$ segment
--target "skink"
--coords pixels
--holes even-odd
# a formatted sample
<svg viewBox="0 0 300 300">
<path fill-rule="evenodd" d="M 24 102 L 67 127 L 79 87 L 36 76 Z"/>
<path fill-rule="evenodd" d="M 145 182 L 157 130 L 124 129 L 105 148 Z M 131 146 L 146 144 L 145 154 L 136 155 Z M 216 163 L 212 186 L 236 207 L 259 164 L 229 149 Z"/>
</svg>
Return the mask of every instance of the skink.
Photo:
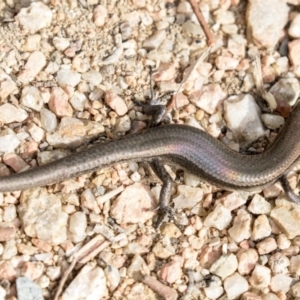
<svg viewBox="0 0 300 300">
<path fill-rule="evenodd" d="M 141 161 L 150 161 L 155 158 L 160 158 L 163 163 L 177 165 L 210 183 L 228 190 L 245 190 L 256 191 L 276 181 L 296 164 L 300 157 L 300 105 L 297 105 L 270 148 L 261 154 L 247 155 L 235 152 L 219 141 L 203 131 L 189 126 L 172 124 L 151 128 L 135 134 L 129 135 L 123 138 L 91 147 L 85 151 L 66 157 L 51 163 L 16 174 L 0 177 L 0 192 L 23 190 L 33 187 L 43 186 L 57 182 L 121 162 L 130 160 Z"/>
</svg>

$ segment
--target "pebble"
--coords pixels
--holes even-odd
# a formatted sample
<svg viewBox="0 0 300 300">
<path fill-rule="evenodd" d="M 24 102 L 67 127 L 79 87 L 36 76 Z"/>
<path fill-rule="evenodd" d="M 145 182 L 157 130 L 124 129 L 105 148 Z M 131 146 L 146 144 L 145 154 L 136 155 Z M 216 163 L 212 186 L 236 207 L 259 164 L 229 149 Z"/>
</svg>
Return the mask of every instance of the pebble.
<svg viewBox="0 0 300 300">
<path fill-rule="evenodd" d="M 254 269 L 250 278 L 249 277 L 249 282 L 252 287 L 259 289 L 267 288 L 269 285 L 271 281 L 271 270 L 267 267 L 260 265 L 257 264 Z"/>
<path fill-rule="evenodd" d="M 16 17 L 18 21 L 24 29 L 28 30 L 31 34 L 35 33 L 42 29 L 50 26 L 52 19 L 52 12 L 50 8 L 46 5 L 41 2 L 32 2 L 28 7 L 20 9 L 19 13 Z"/>
<path fill-rule="evenodd" d="M 70 238 L 72 242 L 77 243 L 78 243 L 84 240 L 86 237 L 87 219 L 85 213 L 78 211 L 76 212 L 70 216 L 69 225 L 69 230 L 71 234 L 71 236 Z"/>
<path fill-rule="evenodd" d="M 237 270 L 238 266 L 238 262 L 236 257 L 237 256 L 231 253 L 227 255 L 223 255 L 215 262 L 214 262 L 210 269 L 210 272 L 222 278 L 222 280 L 234 273 Z"/>
<path fill-rule="evenodd" d="M 111 91 L 107 91 L 105 94 L 105 101 L 108 106 L 112 109 L 120 116 L 122 116 L 127 113 L 128 109 L 126 104 L 124 100 L 119 96 L 113 92 Z"/>
<path fill-rule="evenodd" d="M 271 234 L 272 230 L 272 229 L 269 223 L 268 219 L 266 215 L 260 215 L 255 219 L 253 227 L 252 236 L 251 236 L 254 241 L 256 241 L 267 237 Z"/>
<path fill-rule="evenodd" d="M 29 279 L 34 280 L 38 279 L 43 274 L 44 270 L 44 264 L 41 262 L 24 262 L 22 266 L 21 273 L 22 276 L 24 276 Z"/>
<path fill-rule="evenodd" d="M 224 194 L 219 198 L 216 200 L 221 203 L 224 207 L 228 208 L 230 211 L 234 210 L 239 207 L 245 204 L 247 200 L 248 196 L 247 193 L 239 192 L 229 192 Z"/>
<path fill-rule="evenodd" d="M 21 100 L 21 104 L 36 111 L 40 111 L 43 106 L 43 98 L 40 92 L 36 87 L 32 86 L 26 86 L 22 91 Z"/>
<path fill-rule="evenodd" d="M 181 279 L 183 273 L 182 269 L 183 261 L 182 257 L 178 256 L 174 256 L 176 257 L 173 257 L 173 261 L 169 263 L 163 265 L 159 271 L 158 270 L 158 275 L 162 281 L 164 281 L 170 284 L 172 284 Z"/>
<path fill-rule="evenodd" d="M 60 87 L 62 88 L 66 88 L 67 86 L 76 87 L 79 83 L 81 79 L 81 74 L 77 72 L 67 69 L 60 69 L 57 73 L 57 81 Z"/>
<path fill-rule="evenodd" d="M 2 257 L 0 257 L 4 260 L 8 260 L 14 257 L 18 254 L 18 250 L 16 246 L 16 241 L 12 239 L 12 240 L 7 241 L 4 245 L 3 250 Z"/>
<path fill-rule="evenodd" d="M 44 134 L 45 136 L 44 130 L 36 125 L 37 124 L 31 123 L 28 127 L 28 131 L 32 137 L 35 142 L 41 142 L 44 138 Z"/>
<path fill-rule="evenodd" d="M 299 222 L 300 216 L 300 209 L 298 205 L 294 205 L 290 202 L 285 200 L 278 200 L 274 203 L 276 203 L 276 207 L 273 208 L 270 215 L 272 219 L 273 219 L 275 223 L 289 239 L 293 239 L 294 238 L 298 235 L 300 235 L 300 226 Z"/>
<path fill-rule="evenodd" d="M 252 0 L 248 2 L 247 13 L 246 15 L 247 19 L 248 34 L 251 39 L 256 45 L 260 47 L 273 48 L 278 42 L 281 35 L 281 32 L 285 26 L 288 20 L 288 15 L 289 9 L 287 5 L 284 1 L 280 0 L 267 0 L 263 1 L 257 0 Z"/>
<path fill-rule="evenodd" d="M 163 63 L 161 62 L 157 70 L 153 75 L 153 81 L 157 82 L 164 81 L 169 81 L 174 79 L 176 75 L 175 63 Z"/>
<path fill-rule="evenodd" d="M 63 51 L 67 49 L 70 45 L 70 42 L 68 38 L 59 37 L 55 36 L 53 39 L 53 44 L 57 50 Z"/>
<path fill-rule="evenodd" d="M 297 256 L 292 256 L 290 260 L 290 272 L 296 274 L 298 277 L 300 274 L 300 255 L 295 255 Z"/>
<path fill-rule="evenodd" d="M 9 103 L 6 103 L 0 106 L 0 122 L 4 124 L 6 124 L 14 122 L 21 122 L 25 120 L 28 116 L 27 112 L 24 109 L 15 107 L 15 106 Z"/>
<path fill-rule="evenodd" d="M 17 94 L 19 91 L 18 87 L 17 87 L 16 83 L 9 79 L 10 80 L 5 80 L 0 83 L 0 96 L 3 100 L 7 98 L 8 96 Z"/>
<path fill-rule="evenodd" d="M 159 30 L 155 32 L 143 42 L 143 48 L 147 50 L 152 50 L 156 49 L 164 42 L 166 38 L 166 34 L 165 30 Z"/>
<path fill-rule="evenodd" d="M 222 230 L 226 228 L 230 223 L 232 219 L 232 218 L 230 210 L 225 207 L 221 205 L 217 205 L 213 211 L 208 214 L 204 221 L 204 225 L 208 227 L 214 227 L 218 229 L 218 230 Z"/>
<path fill-rule="evenodd" d="M 234 219 L 234 221 L 233 225 L 228 231 L 229 235 L 233 238 L 235 242 L 240 243 L 241 241 L 249 239 L 251 236 L 251 225 L 252 219 L 250 214 L 244 209 L 239 209 L 237 213 L 237 215 Z"/>
<path fill-rule="evenodd" d="M 300 91 L 300 86 L 299 82 L 297 78 L 281 78 L 273 85 L 269 91 L 275 98 L 277 102 L 279 102 L 283 99 L 292 106 L 296 103 L 299 97 Z"/>
<path fill-rule="evenodd" d="M 275 241 L 275 239 L 270 237 L 271 238 L 267 238 L 262 241 L 258 243 L 257 244 L 256 246 L 259 253 L 261 255 L 267 254 L 277 249 L 276 239 Z"/>
<path fill-rule="evenodd" d="M 228 10 L 223 9 L 219 9 L 215 11 L 213 13 L 215 21 L 220 24 L 223 25 L 233 24 L 235 21 L 235 17 L 233 12 Z"/>
<path fill-rule="evenodd" d="M 14 238 L 16 233 L 16 229 L 15 227 L 5 226 L 4 227 L 0 227 L 0 242 L 4 242 L 10 240 Z"/>
<path fill-rule="evenodd" d="M 65 241 L 67 237 L 66 233 L 68 216 L 66 213 L 62 212 L 62 206 L 60 198 L 57 194 L 48 194 L 46 188 L 35 188 L 37 189 L 27 190 L 23 192 L 18 210 L 19 216 L 25 231 L 28 236 L 32 237 L 36 237 L 52 245 L 57 245 Z"/>
<path fill-rule="evenodd" d="M 289 58 L 292 65 L 295 66 L 300 66 L 300 54 L 299 56 L 300 50 L 300 39 L 296 39 L 288 43 L 289 54 Z"/>
<path fill-rule="evenodd" d="M 233 133 L 235 140 L 236 140 L 245 145 L 257 140 L 260 137 L 264 135 L 264 128 L 262 124 L 260 116 L 261 112 L 254 99 L 250 94 L 239 94 L 241 95 L 232 96 L 227 99 L 224 103 L 224 117 L 226 121 L 227 126 Z"/>
<path fill-rule="evenodd" d="M 212 287 L 208 287 L 204 288 L 204 292 L 207 298 L 213 300 L 218 299 L 224 292 L 224 290 L 222 286 L 210 286 Z"/>
<path fill-rule="evenodd" d="M 235 58 L 223 56 L 219 56 L 215 59 L 215 63 L 218 69 L 221 70 L 235 70 L 239 63 L 239 60 Z"/>
<path fill-rule="evenodd" d="M 117 133 L 123 133 L 129 131 L 131 128 L 131 121 L 129 116 L 128 115 L 124 115 L 123 117 L 118 118 L 114 127 L 114 132 Z M 136 172 L 135 171 L 136 176 L 138 176 L 140 175 Z"/>
<path fill-rule="evenodd" d="M 104 270 L 105 275 L 107 282 L 107 286 L 109 290 L 110 291 L 114 291 L 118 286 L 120 282 L 121 278 L 119 270 L 115 267 L 111 265 L 108 265 Z"/>
<path fill-rule="evenodd" d="M 121 47 L 119 47 L 107 57 L 100 63 L 103 65 L 107 65 L 114 64 L 118 62 L 122 56 L 123 52 L 123 48 Z"/>
<path fill-rule="evenodd" d="M 249 287 L 248 284 L 247 280 L 239 274 L 237 273 L 235 273 L 225 279 L 224 282 L 224 288 L 226 292 L 228 299 L 236 299 L 241 295 L 247 291 Z"/>
<path fill-rule="evenodd" d="M 95 196 L 91 189 L 85 189 L 81 195 L 80 199 L 81 201 L 81 205 L 86 208 L 89 209 L 95 213 L 98 214 L 100 213 L 100 209 L 99 207 Z"/>
<path fill-rule="evenodd" d="M 42 127 L 48 132 L 52 132 L 55 131 L 58 122 L 57 121 L 56 115 L 49 110 L 44 108 L 43 107 L 40 111 L 41 123 Z"/>
<path fill-rule="evenodd" d="M 275 130 L 281 127 L 285 122 L 284 118 L 282 116 L 271 114 L 262 114 L 261 117 L 263 123 L 266 127 L 270 129 Z"/>
<path fill-rule="evenodd" d="M 46 58 L 44 54 L 40 51 L 36 51 L 32 53 L 31 53 L 25 65 L 23 70 L 19 72 L 18 76 L 17 76 L 19 81 L 25 85 L 29 84 L 29 82 L 33 81 L 37 75 L 46 65 Z"/>
<path fill-rule="evenodd" d="M 238 272 L 242 275 L 248 275 L 255 267 L 259 258 L 258 254 L 256 250 L 252 248 L 248 248 L 250 249 L 243 250 L 241 249 L 238 253 Z"/>
<path fill-rule="evenodd" d="M 3 158 L 3 162 L 8 166 L 9 166 L 16 172 L 20 172 L 25 170 L 29 167 L 23 159 L 16 154 L 12 153 L 6 153 L 8 154 L 4 154 Z"/>
<path fill-rule="evenodd" d="M 125 188 L 125 189 L 117 198 L 113 203 L 111 209 L 111 216 L 115 219 L 118 224 L 127 223 L 144 223 L 148 220 L 153 218 L 157 204 L 154 196 L 151 192 L 148 186 L 146 186 L 140 183 L 135 183 Z"/>
<path fill-rule="evenodd" d="M 199 177 L 192 174 L 188 172 L 184 172 L 184 182 L 187 186 L 196 187 L 201 181 Z"/>
<path fill-rule="evenodd" d="M 293 19 L 290 25 L 288 30 L 288 34 L 293 38 L 295 39 L 300 38 L 300 14 L 297 14 Z"/>
<path fill-rule="evenodd" d="M 272 277 L 270 287 L 272 291 L 276 293 L 280 292 L 287 293 L 290 289 L 291 284 L 293 280 L 292 278 L 284 274 L 278 274 Z"/>
<path fill-rule="evenodd" d="M 291 291 L 293 296 L 296 297 L 300 297 L 300 282 L 296 283 L 296 284 L 292 286 Z"/>
<path fill-rule="evenodd" d="M 61 117 L 71 117 L 73 114 L 73 110 L 71 106 L 68 101 L 68 96 L 64 90 L 59 87 L 55 87 L 51 89 L 51 94 L 50 99 L 48 104 L 50 109 L 56 116 Z"/>
<path fill-rule="evenodd" d="M 104 130 L 104 126 L 98 122 L 86 120 L 80 120 L 76 118 L 65 117 L 61 119 L 61 121 L 55 132 L 46 134 L 46 139 L 49 144 L 55 147 L 61 148 L 65 148 L 69 149 L 71 148 L 75 148 L 81 145 L 85 142 L 105 131 Z"/>
<path fill-rule="evenodd" d="M 82 74 L 82 79 L 96 86 L 100 84 L 102 81 L 102 76 L 99 72 L 95 70 L 91 70 L 91 71 L 86 72 Z"/>
<path fill-rule="evenodd" d="M 167 236 L 171 238 L 179 238 L 182 234 L 182 233 L 178 227 L 174 224 L 172 223 L 163 223 L 160 229 L 161 233 L 163 236 Z"/>
<path fill-rule="evenodd" d="M 106 22 L 108 15 L 108 13 L 106 7 L 102 5 L 97 5 L 94 10 L 93 15 L 93 20 L 94 24 L 98 27 L 102 27 Z"/>
<path fill-rule="evenodd" d="M 42 290 L 38 284 L 26 277 L 18 277 L 16 281 L 16 288 L 17 292 L 18 300 L 27 300 L 31 299 L 38 300 L 44 300 Z"/>
<path fill-rule="evenodd" d="M 75 91 L 71 97 L 70 100 L 70 102 L 73 108 L 77 111 L 84 111 L 85 108 L 88 103 L 88 101 L 85 95 L 86 94 L 81 93 L 77 91 Z"/>
<path fill-rule="evenodd" d="M 195 36 L 202 36 L 203 34 L 203 30 L 199 24 L 196 24 L 190 20 L 188 20 L 182 24 L 182 30 L 183 30 L 188 34 Z"/>
<path fill-rule="evenodd" d="M 12 153 L 17 148 L 20 143 L 20 141 L 17 137 L 13 130 L 9 128 L 8 128 L 1 131 L 0 132 L 0 152 L 8 153 Z"/>
<path fill-rule="evenodd" d="M 147 274 L 147 276 L 150 272 L 148 267 L 143 258 L 139 255 L 135 255 L 132 260 L 127 270 L 127 275 L 135 279 L 136 280 L 141 280 L 144 275 L 143 273 Z"/>
<path fill-rule="evenodd" d="M 273 274 L 285 274 L 289 273 L 289 269 L 288 268 L 290 265 L 290 260 L 284 255 L 279 252 L 277 252 L 274 254 L 269 258 L 268 263 L 271 269 Z"/>
<path fill-rule="evenodd" d="M 213 84 L 215 83 L 204 86 L 201 90 L 200 90 L 193 92 L 189 98 L 189 100 L 193 103 L 198 107 L 202 109 L 206 112 L 210 114 L 212 114 L 216 112 L 217 107 L 219 103 L 226 99 L 227 95 L 222 89 L 220 85 L 218 84 Z"/>
<path fill-rule="evenodd" d="M 60 300 L 66 300 L 95 299 L 102 299 L 107 297 L 108 291 L 106 285 L 106 280 L 104 272 L 100 267 L 95 266 L 95 267 L 91 264 L 86 264 L 72 281 L 63 293 Z"/>
<path fill-rule="evenodd" d="M 11 281 L 15 280 L 17 273 L 11 262 L 2 260 L 0 263 L 0 279 L 2 280 L 6 280 Z"/>
<path fill-rule="evenodd" d="M 177 210 L 187 209 L 191 209 L 203 199 L 203 190 L 200 188 L 195 188 L 185 185 L 179 185 L 177 189 L 177 192 L 178 196 L 177 196 L 173 199 L 174 207 Z"/>
</svg>

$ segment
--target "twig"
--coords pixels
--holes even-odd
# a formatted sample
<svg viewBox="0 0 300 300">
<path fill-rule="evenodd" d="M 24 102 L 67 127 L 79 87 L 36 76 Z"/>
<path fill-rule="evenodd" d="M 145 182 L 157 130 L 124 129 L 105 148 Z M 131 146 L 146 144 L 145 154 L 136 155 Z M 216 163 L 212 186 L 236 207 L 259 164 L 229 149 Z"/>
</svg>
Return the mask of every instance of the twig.
<svg viewBox="0 0 300 300">
<path fill-rule="evenodd" d="M 194 12 L 199 22 L 202 27 L 208 42 L 207 41 L 208 46 L 210 46 L 214 44 L 215 42 L 213 35 L 207 23 L 204 18 L 204 17 L 195 0 L 188 0 L 191 5 Z"/>
</svg>

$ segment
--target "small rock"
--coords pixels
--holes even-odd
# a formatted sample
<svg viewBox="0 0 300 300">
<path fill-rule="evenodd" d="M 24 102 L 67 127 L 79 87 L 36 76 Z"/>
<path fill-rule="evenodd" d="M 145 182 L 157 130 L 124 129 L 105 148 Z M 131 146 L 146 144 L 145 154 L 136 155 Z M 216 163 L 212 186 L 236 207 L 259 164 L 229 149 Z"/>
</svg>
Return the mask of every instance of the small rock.
<svg viewBox="0 0 300 300">
<path fill-rule="evenodd" d="M 107 57 L 100 63 L 103 65 L 108 65 L 117 63 L 120 59 L 123 53 L 123 48 L 121 47 L 119 47 Z"/>
<path fill-rule="evenodd" d="M 290 25 L 288 30 L 288 34 L 293 38 L 295 39 L 300 38 L 300 14 L 297 14 L 292 21 Z"/>
<path fill-rule="evenodd" d="M 233 133 L 235 139 L 245 145 L 250 143 L 256 140 L 260 137 L 264 135 L 264 129 L 261 121 L 260 114 L 260 110 L 255 101 L 253 97 L 249 94 L 240 94 L 242 95 L 233 96 L 229 97 L 224 103 L 224 117 L 226 121 L 228 127 Z"/>
<path fill-rule="evenodd" d="M 9 128 L 8 128 L 1 131 L 0 132 L 0 152 L 8 153 L 12 153 L 17 148 L 20 143 L 20 141 L 17 137 L 13 130 Z"/>
<path fill-rule="evenodd" d="M 84 240 L 86 237 L 87 219 L 85 213 L 78 211 L 71 215 L 70 217 L 69 226 L 69 230 L 71 233 L 71 238 L 72 242 L 77 243 L 78 243 Z"/>
<path fill-rule="evenodd" d="M 206 219 L 205 217 L 204 225 L 208 227 L 214 227 L 218 229 L 218 230 L 222 230 L 226 228 L 230 223 L 232 219 L 232 218 L 230 210 L 221 205 L 217 205 L 215 209 L 207 215 Z"/>
<path fill-rule="evenodd" d="M 285 249 L 289 248 L 291 244 L 291 241 L 283 234 L 279 234 L 277 238 L 277 244 L 278 248 L 282 250 Z"/>
<path fill-rule="evenodd" d="M 158 48 L 163 42 L 166 38 L 166 34 L 165 30 L 159 30 L 155 32 L 152 35 L 146 39 L 143 44 L 143 48 L 144 48 L 147 50 L 153 50 Z"/>
<path fill-rule="evenodd" d="M 36 111 L 40 111 L 43 106 L 43 100 L 42 96 L 40 92 L 36 87 L 32 86 L 26 86 L 22 91 L 21 100 L 21 104 Z"/>
<path fill-rule="evenodd" d="M 0 84 L 0 96 L 3 100 L 7 98 L 8 96 L 17 94 L 19 91 L 19 90 L 15 82 L 9 79 L 5 80 L 3 80 Z"/>
<path fill-rule="evenodd" d="M 300 64 L 300 54 L 299 56 L 300 50 L 300 39 L 296 39 L 288 43 L 289 54 L 289 58 L 293 66 L 299 66 Z"/>
<path fill-rule="evenodd" d="M 246 193 L 238 192 L 231 192 L 221 195 L 223 196 L 219 198 L 216 200 L 231 211 L 245 204 L 247 200 L 248 196 Z"/>
<path fill-rule="evenodd" d="M 10 261 L 4 261 L 2 260 L 0 264 L 0 279 L 1 281 L 4 280 L 12 281 L 15 280 L 17 273 L 12 264 Z"/>
<path fill-rule="evenodd" d="M 50 109 L 56 116 L 61 117 L 71 117 L 73 113 L 72 107 L 71 106 L 68 101 L 68 96 L 62 88 L 58 87 L 54 87 L 51 91 L 51 96 L 48 104 Z"/>
<path fill-rule="evenodd" d="M 206 112 L 210 114 L 216 113 L 215 112 L 219 103 L 223 101 L 227 96 L 228 95 L 224 92 L 219 84 L 211 84 L 204 86 L 201 90 L 195 91 L 188 99 L 198 107 L 202 109 Z"/>
<path fill-rule="evenodd" d="M 73 108 L 77 111 L 84 111 L 85 108 L 88 101 L 85 95 L 84 94 L 77 91 L 75 91 L 71 97 L 70 102 Z"/>
<path fill-rule="evenodd" d="M 105 276 L 107 281 L 107 285 L 110 291 L 114 291 L 118 286 L 120 282 L 121 277 L 120 274 L 119 270 L 115 267 L 111 265 L 108 265 L 104 270 Z"/>
<path fill-rule="evenodd" d="M 157 204 L 154 196 L 148 187 L 142 184 L 138 183 L 134 183 L 134 184 L 125 188 L 125 189 L 117 199 L 113 203 L 111 210 L 111 216 L 116 219 L 116 222 L 120 224 L 125 223 L 144 223 L 148 220 L 153 218 Z"/>
<path fill-rule="evenodd" d="M 102 76 L 98 71 L 92 70 L 88 72 L 82 74 L 82 79 L 96 86 L 100 84 L 102 81 Z"/>
<path fill-rule="evenodd" d="M 297 256 L 292 256 L 290 260 L 290 272 L 298 276 L 300 275 L 300 255 L 295 255 Z"/>
<path fill-rule="evenodd" d="M 91 189 L 85 189 L 81 195 L 80 199 L 81 201 L 81 205 L 86 208 L 89 209 L 95 213 L 98 214 L 100 213 L 100 209 L 99 207 L 95 196 Z"/>
<path fill-rule="evenodd" d="M 221 70 L 235 70 L 239 63 L 239 60 L 235 58 L 222 56 L 218 56 L 215 60 L 215 63 L 218 69 Z"/>
<path fill-rule="evenodd" d="M 65 241 L 67 237 L 66 235 L 66 231 L 68 215 L 62 211 L 62 206 L 60 198 L 57 194 L 48 194 L 45 188 L 41 189 L 37 188 L 38 189 L 26 190 L 22 194 L 18 211 L 20 219 L 24 228 L 26 234 L 31 237 L 36 237 L 52 245 L 57 245 Z"/>
<path fill-rule="evenodd" d="M 62 148 L 75 148 L 81 145 L 85 142 L 105 131 L 104 130 L 104 126 L 101 123 L 93 121 L 85 120 L 80 120 L 76 118 L 65 117 L 61 119 L 61 121 L 56 131 L 52 133 L 46 133 L 46 139 L 49 144 L 55 147 Z"/>
<path fill-rule="evenodd" d="M 266 239 L 258 243 L 257 244 L 256 246 L 258 251 L 260 255 L 263 255 L 271 252 L 277 249 L 277 247 L 276 240 L 273 238 L 266 238 Z"/>
<path fill-rule="evenodd" d="M 153 80 L 156 82 L 165 81 L 169 81 L 174 79 L 176 74 L 175 73 L 176 70 L 175 67 L 174 63 L 160 63 L 160 64 L 157 71 L 153 75 Z"/>
<path fill-rule="evenodd" d="M 170 284 L 174 283 L 178 280 L 181 279 L 183 273 L 182 269 L 183 265 L 183 261 L 182 257 L 178 256 L 174 256 L 176 257 L 173 257 L 173 261 L 169 263 L 163 265 L 161 269 L 158 272 L 158 276 L 164 281 L 169 283 Z"/>
<path fill-rule="evenodd" d="M 24 84 L 25 85 L 34 80 L 36 76 L 46 65 L 46 59 L 45 55 L 41 52 L 40 51 L 36 51 L 32 53 L 31 53 L 24 67 L 24 70 L 19 73 L 18 76 L 18 80 Z"/>
<path fill-rule="evenodd" d="M 238 266 L 238 270 L 241 275 L 248 275 L 254 268 L 255 267 L 259 257 L 257 252 L 255 249 L 249 248 L 250 249 L 238 251 L 240 252 L 238 254 L 238 259 L 239 263 Z"/>
<path fill-rule="evenodd" d="M 235 17 L 233 12 L 228 10 L 222 9 L 217 9 L 219 10 L 215 10 L 213 14 L 216 22 L 222 25 L 226 25 L 235 23 Z"/>
<path fill-rule="evenodd" d="M 252 0 L 248 2 L 246 18 L 247 16 L 247 21 L 248 39 L 252 40 L 256 45 L 268 48 L 273 48 L 277 44 L 279 39 L 280 39 L 281 33 L 288 20 L 288 15 L 289 9 L 287 5 L 284 1 L 278 0 L 267 0 L 263 1 L 257 0 Z"/>
<path fill-rule="evenodd" d="M 16 246 L 16 240 L 12 239 L 10 240 L 9 240 L 4 244 L 2 256 L 1 258 L 4 260 L 8 260 L 14 257 L 18 254 L 18 250 Z"/>
<path fill-rule="evenodd" d="M 210 269 L 210 272 L 222 278 L 222 280 L 234 273 L 237 269 L 238 265 L 238 262 L 236 257 L 234 254 L 231 254 L 227 255 L 223 255 L 215 262 L 213 264 Z"/>
<path fill-rule="evenodd" d="M 0 242 L 4 242 L 10 240 L 14 238 L 16 233 L 16 229 L 15 227 L 11 227 L 3 225 L 5 226 L 2 227 L 1 225 L 0 230 Z"/>
<path fill-rule="evenodd" d="M 59 37 L 55 36 L 53 39 L 53 44 L 56 49 L 62 51 L 66 50 L 70 45 L 70 42 L 68 38 Z"/>
<path fill-rule="evenodd" d="M 8 153 L 3 155 L 3 162 L 8 166 L 9 166 L 16 172 L 20 172 L 25 170 L 29 168 L 29 167 L 25 161 L 22 158 L 16 154 L 12 153 Z"/>
<path fill-rule="evenodd" d="M 128 109 L 126 104 L 124 100 L 113 92 L 111 91 L 107 91 L 105 94 L 105 101 L 108 106 L 112 109 L 120 116 L 122 116 L 127 113 Z"/>
<path fill-rule="evenodd" d="M 293 280 L 292 278 L 284 274 L 278 274 L 272 277 L 270 287 L 272 291 L 276 293 L 280 292 L 287 293 L 290 289 L 291 284 Z"/>
<path fill-rule="evenodd" d="M 93 21 L 96 26 L 99 27 L 103 26 L 106 23 L 108 15 L 106 7 L 105 7 L 102 5 L 97 5 L 94 10 L 93 15 Z"/>
<path fill-rule="evenodd" d="M 249 287 L 248 286 L 247 280 L 239 274 L 238 273 L 234 273 L 234 274 L 228 277 L 224 280 L 224 288 L 226 292 L 228 299 L 236 299 L 241 295 L 248 290 Z"/>
<path fill-rule="evenodd" d="M 268 219 L 266 215 L 259 215 L 255 220 L 254 222 L 252 236 L 251 236 L 254 241 L 256 241 L 267 237 L 271 234 L 272 230 L 272 229 L 269 223 Z"/>
<path fill-rule="evenodd" d="M 53 114 L 50 110 L 43 108 L 40 111 L 41 123 L 42 127 L 48 132 L 52 132 L 56 129 L 57 125 L 57 119 L 54 113 Z"/>
<path fill-rule="evenodd" d="M 178 196 L 176 196 L 173 200 L 175 209 L 178 210 L 187 209 L 185 208 L 191 209 L 203 199 L 203 190 L 200 188 L 194 188 L 184 185 L 180 185 L 177 189 Z"/>
<path fill-rule="evenodd" d="M 288 268 L 290 265 L 290 261 L 286 256 L 279 252 L 278 252 L 274 254 L 269 258 L 268 263 L 274 275 L 275 274 L 286 274 L 289 272 Z"/>
<path fill-rule="evenodd" d="M 18 300 L 26 300 L 30 299 L 39 300 L 44 300 L 42 290 L 38 284 L 37 284 L 33 281 L 25 277 L 18 277 L 16 281 L 16 285 Z"/>
<path fill-rule="evenodd" d="M 292 291 L 292 295 L 296 298 L 296 297 L 300 297 L 300 282 L 296 283 L 296 284 L 292 286 L 291 291 Z"/>
<path fill-rule="evenodd" d="M 35 33 L 41 29 L 45 28 L 50 26 L 52 19 L 52 12 L 50 8 L 46 5 L 41 2 L 32 2 L 29 7 L 25 7 L 21 9 L 16 17 L 19 22 L 24 29 L 29 30 L 31 34 Z"/>
<path fill-rule="evenodd" d="M 74 71 L 66 69 L 60 69 L 57 73 L 57 79 L 58 83 L 61 88 L 64 88 L 68 86 L 75 87 L 77 86 L 81 79 L 81 75 L 78 73 Z"/>
<path fill-rule="evenodd" d="M 171 223 L 165 223 L 161 226 L 160 230 L 162 235 L 167 236 L 171 238 L 179 238 L 182 234 L 180 230 L 175 224 Z"/>
<path fill-rule="evenodd" d="M 28 131 L 32 137 L 34 141 L 39 142 L 41 142 L 44 138 L 44 133 L 43 129 L 37 126 L 36 124 L 32 123 L 28 126 Z"/>
<path fill-rule="evenodd" d="M 264 266 L 260 265 L 256 265 L 255 269 L 254 269 L 250 278 L 249 281 L 252 287 L 259 289 L 265 288 L 269 286 L 271 279 L 271 270 L 268 268 Z"/>
<path fill-rule="evenodd" d="M 44 264 L 41 262 L 24 262 L 23 266 L 22 264 L 21 275 L 31 280 L 35 280 L 39 278 L 43 274 L 44 270 Z"/>
<path fill-rule="evenodd" d="M 252 222 L 251 216 L 247 211 L 243 209 L 239 209 L 237 213 L 237 215 L 234 220 L 233 226 L 228 230 L 229 235 L 238 243 L 242 242 L 241 241 L 249 239 L 251 235 L 251 220 Z"/>
<path fill-rule="evenodd" d="M 270 129 L 275 130 L 279 128 L 283 125 L 285 121 L 283 117 L 278 115 L 268 114 L 262 114 L 261 117 L 263 123 L 266 127 Z"/>
<path fill-rule="evenodd" d="M 0 122 L 4 124 L 6 124 L 14 122 L 21 122 L 25 120 L 28 116 L 27 112 L 21 108 L 17 108 L 13 105 L 9 103 L 6 103 L 0 106 Z"/>
<path fill-rule="evenodd" d="M 140 280 L 144 277 L 142 276 L 146 274 L 150 274 L 150 271 L 148 267 L 143 258 L 139 255 L 134 255 L 134 256 L 127 270 L 127 275 L 135 279 L 136 280 Z M 144 274 L 143 273 L 144 271 L 146 273 Z"/>
<path fill-rule="evenodd" d="M 289 239 L 293 239 L 294 238 L 298 235 L 300 235 L 300 225 L 299 221 L 300 217 L 300 209 L 298 205 L 285 200 L 276 200 L 276 207 L 272 209 L 270 216 L 274 221 L 275 223 Z"/>
<path fill-rule="evenodd" d="M 224 292 L 224 290 L 222 286 L 210 286 L 212 287 L 208 287 L 204 288 L 204 292 L 207 298 L 210 299 L 214 300 L 219 298 Z"/>
<path fill-rule="evenodd" d="M 64 292 L 61 297 L 61 300 L 66 300 L 73 299 L 71 300 L 90 299 L 100 299 L 105 298 L 109 295 L 106 286 L 106 281 L 105 276 L 103 270 L 99 267 L 94 267 L 88 264 L 83 267 Z"/>
</svg>

